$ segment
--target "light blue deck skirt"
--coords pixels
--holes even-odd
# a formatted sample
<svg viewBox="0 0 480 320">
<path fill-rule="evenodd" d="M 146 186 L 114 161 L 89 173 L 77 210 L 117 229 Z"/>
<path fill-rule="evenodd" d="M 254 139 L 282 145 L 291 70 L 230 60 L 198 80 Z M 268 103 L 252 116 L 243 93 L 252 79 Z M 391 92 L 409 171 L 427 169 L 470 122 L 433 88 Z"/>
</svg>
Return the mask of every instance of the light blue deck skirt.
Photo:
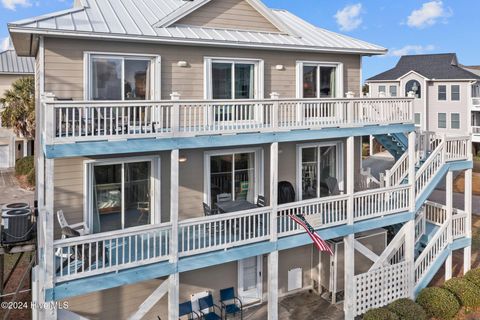
<svg viewBox="0 0 480 320">
<path fill-rule="evenodd" d="M 178 149 L 190 149 L 216 147 L 225 147 L 251 145 L 278 142 L 287 142 L 339 138 L 343 138 L 353 136 L 377 135 L 381 134 L 410 132 L 415 130 L 414 124 L 396 124 L 394 125 L 382 125 L 340 128 L 327 128 L 319 130 L 297 130 L 282 132 L 252 133 L 229 135 L 218 135 L 176 138 L 168 138 L 132 139 L 124 141 L 106 141 L 86 142 L 52 145 L 46 145 L 44 149 L 46 158 L 50 159 L 70 157 L 124 154 L 135 153 L 154 152 Z"/>
<path fill-rule="evenodd" d="M 460 171 L 474 168 L 473 167 L 473 161 L 457 161 L 455 162 L 447 163 L 441 168 L 439 172 L 432 180 L 427 187 L 418 198 L 416 202 L 416 210 L 418 211 L 420 208 L 430 196 L 435 189 L 441 181 L 444 178 L 448 171 Z"/>
<path fill-rule="evenodd" d="M 471 245 L 471 238 L 463 238 L 454 241 L 451 245 L 447 246 L 442 252 L 432 265 L 429 271 L 418 285 L 416 287 L 414 293 L 416 297 L 422 289 L 428 286 L 428 285 L 432 280 L 442 265 L 446 260 L 448 256 L 452 251 L 464 248 Z"/>
<path fill-rule="evenodd" d="M 69 281 L 57 284 L 54 289 L 47 289 L 46 294 L 47 301 L 55 301 L 83 295 L 94 292 L 136 283 L 170 275 L 177 272 L 184 272 L 235 261 L 255 256 L 266 254 L 278 250 L 283 250 L 311 244 L 311 240 L 305 233 L 289 236 L 280 238 L 277 242 L 272 242 L 266 241 L 249 245 L 238 247 L 181 258 L 176 265 L 168 262 L 163 262 L 110 273 L 97 275 L 76 280 Z M 359 222 L 352 226 L 341 226 L 319 230 L 319 235 L 325 240 L 346 236 L 346 235 L 374 229 L 394 224 L 401 223 L 414 219 L 414 213 L 406 212 L 367 220 Z"/>
</svg>

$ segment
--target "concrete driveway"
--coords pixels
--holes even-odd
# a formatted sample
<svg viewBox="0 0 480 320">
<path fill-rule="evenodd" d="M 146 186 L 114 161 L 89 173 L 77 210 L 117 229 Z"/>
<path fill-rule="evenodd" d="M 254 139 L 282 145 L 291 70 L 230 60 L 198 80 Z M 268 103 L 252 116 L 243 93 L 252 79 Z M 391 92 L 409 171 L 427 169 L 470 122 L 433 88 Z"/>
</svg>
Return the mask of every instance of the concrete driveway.
<svg viewBox="0 0 480 320">
<path fill-rule="evenodd" d="M 0 206 L 7 203 L 18 202 L 24 202 L 28 203 L 33 206 L 34 192 L 25 190 L 20 187 L 14 175 L 14 170 L 0 170 Z"/>
</svg>

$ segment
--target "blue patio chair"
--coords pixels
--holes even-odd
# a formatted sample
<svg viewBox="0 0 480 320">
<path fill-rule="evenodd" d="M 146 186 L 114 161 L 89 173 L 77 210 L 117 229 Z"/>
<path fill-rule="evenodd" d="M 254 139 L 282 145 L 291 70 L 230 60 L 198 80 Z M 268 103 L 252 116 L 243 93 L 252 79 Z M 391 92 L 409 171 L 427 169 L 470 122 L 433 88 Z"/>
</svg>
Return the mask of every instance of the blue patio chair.
<svg viewBox="0 0 480 320">
<path fill-rule="evenodd" d="M 243 318 L 243 305 L 241 301 L 238 297 L 235 296 L 234 288 L 230 286 L 230 288 L 221 289 L 220 292 L 220 302 L 225 314 L 225 318 L 226 320 L 229 314 L 233 314 L 235 317 L 237 313 L 240 313 L 241 317 L 242 320 Z"/>
<path fill-rule="evenodd" d="M 197 312 L 193 311 L 192 305 L 191 301 L 186 301 L 186 302 L 179 304 L 179 317 L 188 316 L 188 319 L 196 319 L 200 319 L 200 315 Z"/>
<path fill-rule="evenodd" d="M 211 294 L 208 295 L 208 296 L 201 298 L 198 300 L 200 312 L 205 320 L 222 320 L 222 309 L 217 305 L 213 303 L 213 298 Z M 220 315 L 216 314 L 215 308 L 216 308 L 220 311 Z M 208 310 L 207 312 L 203 312 L 203 310 Z"/>
</svg>

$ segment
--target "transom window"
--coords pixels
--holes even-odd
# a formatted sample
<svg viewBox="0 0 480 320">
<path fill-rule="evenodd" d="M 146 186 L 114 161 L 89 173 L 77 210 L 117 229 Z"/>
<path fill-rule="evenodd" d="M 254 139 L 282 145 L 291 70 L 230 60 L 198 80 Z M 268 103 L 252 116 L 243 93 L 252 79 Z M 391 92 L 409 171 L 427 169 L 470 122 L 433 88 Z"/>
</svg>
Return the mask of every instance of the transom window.
<svg viewBox="0 0 480 320">
<path fill-rule="evenodd" d="M 88 168 L 89 176 L 87 177 L 90 208 L 89 218 L 91 230 L 95 233 L 117 230 L 138 226 L 150 224 L 155 220 L 153 215 L 155 204 L 155 194 L 154 190 L 158 188 L 155 184 L 155 176 L 158 171 L 157 168 L 159 159 L 140 159 L 142 158 L 115 162 L 103 161 L 94 162 L 88 164 Z"/>
<path fill-rule="evenodd" d="M 299 195 L 299 199 L 303 200 L 336 195 L 340 194 L 343 187 L 343 181 L 341 151 L 341 143 L 333 143 L 329 144 L 321 144 L 305 145 L 299 146 L 298 151 L 299 166 L 297 174 Z"/>
<path fill-rule="evenodd" d="M 303 63 L 302 65 L 301 90 L 302 98 L 329 98 L 336 97 L 339 89 L 337 85 L 337 71 L 338 67 L 333 65 Z"/>
<path fill-rule="evenodd" d="M 153 91 L 154 69 L 154 63 L 155 59 L 151 57 L 127 56 L 94 54 L 89 55 L 88 84 L 88 99 L 93 100 L 150 100 L 154 98 Z"/>
<path fill-rule="evenodd" d="M 446 85 L 439 85 L 438 88 L 438 100 L 443 101 L 447 100 L 447 89 Z"/>
<path fill-rule="evenodd" d="M 459 101 L 460 99 L 460 86 L 458 85 L 452 85 L 451 88 L 451 100 L 454 101 Z"/>
<path fill-rule="evenodd" d="M 407 82 L 405 88 L 405 94 L 407 97 L 409 92 L 413 92 L 416 99 L 417 98 L 421 98 L 421 86 L 419 82 L 415 80 L 411 80 Z"/>
</svg>

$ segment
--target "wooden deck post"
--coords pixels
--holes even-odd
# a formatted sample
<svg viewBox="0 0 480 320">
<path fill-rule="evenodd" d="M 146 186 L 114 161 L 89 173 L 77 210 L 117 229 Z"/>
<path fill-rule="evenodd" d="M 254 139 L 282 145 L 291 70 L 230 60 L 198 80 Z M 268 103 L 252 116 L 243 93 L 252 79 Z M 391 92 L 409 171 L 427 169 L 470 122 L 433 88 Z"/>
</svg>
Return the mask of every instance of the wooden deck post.
<svg viewBox="0 0 480 320">
<path fill-rule="evenodd" d="M 170 242 L 170 263 L 178 263 L 178 217 L 179 179 L 179 150 L 177 149 L 171 151 L 171 166 L 170 199 L 170 222 L 172 226 Z M 171 320 L 177 320 L 179 311 L 178 307 L 179 303 L 179 273 L 174 273 L 169 278 L 168 300 L 169 318 Z"/>
<path fill-rule="evenodd" d="M 465 199 L 464 210 L 466 214 L 465 233 L 466 238 L 470 238 L 471 240 L 472 234 L 472 169 L 465 170 L 465 178 L 464 195 Z M 463 269 L 464 273 L 468 272 L 471 268 L 471 245 L 464 248 L 464 260 Z"/>
<path fill-rule="evenodd" d="M 408 163 L 409 167 L 408 172 L 408 181 L 410 186 L 409 199 L 409 211 L 416 213 L 415 184 L 416 171 L 415 168 L 416 152 L 415 148 L 416 140 L 416 133 L 411 131 L 408 135 Z M 415 258 L 415 216 L 414 219 L 409 221 L 406 223 L 405 242 L 405 260 L 413 266 Z M 410 298 L 414 298 L 414 294 L 415 280 L 413 271 L 412 271 L 409 278 Z"/>
<path fill-rule="evenodd" d="M 448 224 L 447 231 L 447 240 L 448 244 L 453 243 L 452 222 L 453 210 L 453 171 L 448 171 L 446 178 L 446 220 Z M 452 252 L 450 252 L 446 260 L 445 265 L 445 280 L 451 279 L 452 275 Z"/>
<path fill-rule="evenodd" d="M 277 241 L 277 215 L 278 193 L 278 142 L 273 142 L 270 147 L 270 205 L 272 209 L 270 216 L 270 241 L 275 242 Z M 268 256 L 268 320 L 274 320 L 278 319 L 278 251 L 273 251 Z"/>
<path fill-rule="evenodd" d="M 355 259 L 354 238 L 354 234 L 351 234 L 344 237 L 344 289 L 345 287 L 344 307 L 345 319 L 354 319 L 355 309 L 355 285 L 354 281 Z M 346 154 L 349 161 L 347 161 L 346 184 L 346 192 L 348 196 L 347 209 L 347 225 L 353 225 L 354 221 L 354 203 L 355 167 L 354 169 L 355 164 L 353 160 L 355 156 L 354 136 L 352 136 L 347 138 Z"/>
</svg>

